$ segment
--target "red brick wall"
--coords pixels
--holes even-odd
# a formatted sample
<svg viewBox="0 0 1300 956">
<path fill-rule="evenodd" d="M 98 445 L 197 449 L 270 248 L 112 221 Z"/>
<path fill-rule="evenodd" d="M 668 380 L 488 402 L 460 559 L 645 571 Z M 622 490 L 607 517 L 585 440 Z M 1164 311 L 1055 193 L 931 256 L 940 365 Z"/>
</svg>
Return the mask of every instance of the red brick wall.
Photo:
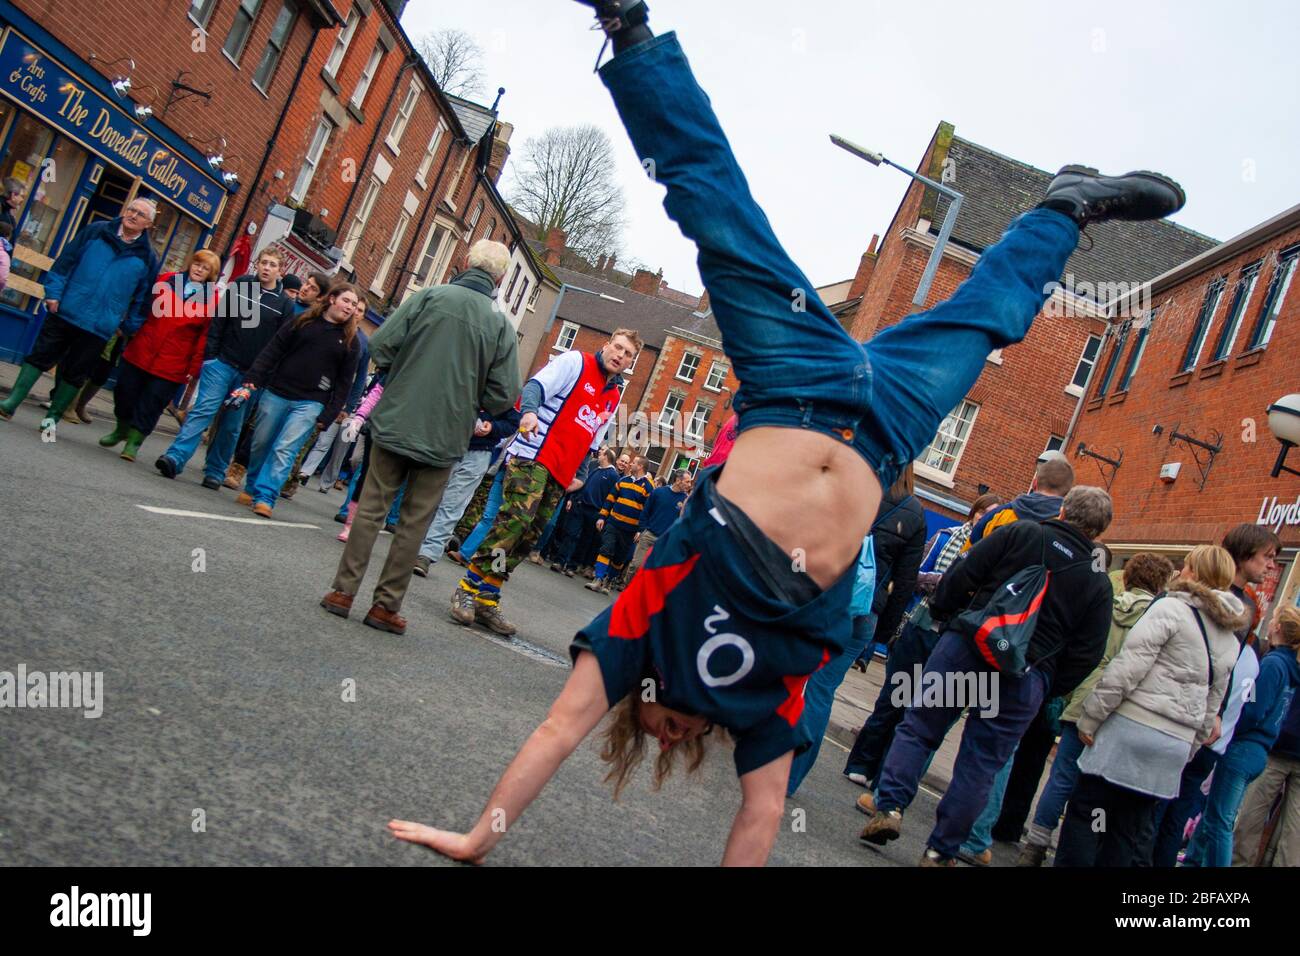
<svg viewBox="0 0 1300 956">
<path fill-rule="evenodd" d="M 675 448 L 695 447 L 710 450 L 719 431 L 733 413 L 727 402 L 740 386 L 731 369 L 731 363 L 721 351 L 670 334 L 666 339 L 663 351 L 654 365 L 641 403 L 636 407 L 647 415 L 652 423 L 657 423 L 671 391 L 682 394 L 681 420 L 684 427 L 698 401 L 710 402 L 714 407 L 706 423 L 701 443 L 687 442 L 682 435 L 664 447 Z M 726 390 L 716 392 L 703 388 L 713 361 L 725 362 L 729 369 L 723 384 Z M 702 356 L 692 383 L 688 383 L 675 377 L 683 356 L 689 350 Z M 673 456 L 671 451 L 664 456 L 665 467 L 671 467 Z"/>
<path fill-rule="evenodd" d="M 188 4 L 177 0 L 96 0 L 93 16 L 87 16 L 86 5 L 59 0 L 16 0 L 16 5 L 86 61 L 93 51 L 97 59 L 92 62 L 109 80 L 128 72 L 128 64 L 106 65 L 122 57 L 134 58 L 131 98 L 154 107 L 155 118 L 189 140 L 201 152 L 218 149 L 217 136 L 225 136 L 225 169 L 241 175 L 240 191 L 229 198 L 210 245 L 222 251 L 236 226 L 235 216 L 255 183 L 251 182 L 268 142 L 275 137 L 276 121 L 291 88 L 303 53 L 316 30 L 300 11 L 266 95 L 251 82 L 280 7 L 278 0 L 267 0 L 255 22 L 237 68 L 221 51 L 239 5 L 228 0 L 218 4 L 209 22 L 204 52 L 193 50 L 195 24 L 187 16 Z M 188 71 L 184 81 L 191 86 L 214 91 L 209 101 L 192 96 L 165 109 L 172 82 L 181 70 Z M 256 194 L 247 217 L 260 221 L 269 205 L 266 197 Z M 324 34 L 332 40 L 334 30 Z"/>
<path fill-rule="evenodd" d="M 619 407 L 630 410 L 639 408 L 658 355 L 658 350 L 648 346 L 642 349 L 634 374 L 625 377 L 627 384 Z M 555 350 L 563 325 L 561 320 L 557 319 L 555 326 L 543 340 L 534 357 L 528 372 L 529 378 L 561 352 Z M 609 335 L 602 331 L 580 325 L 572 347 L 588 353 L 595 353 L 609 341 Z"/>
<path fill-rule="evenodd" d="M 1131 336 L 1110 393 L 1101 403 L 1095 399 L 1095 384 L 1067 452 L 1073 457 L 1080 441 L 1112 458 L 1124 453 L 1111 490 L 1115 503 L 1115 521 L 1103 539 L 1112 542 L 1165 543 L 1217 543 L 1229 526 L 1256 521 L 1264 498 L 1294 503 L 1300 492 L 1300 478 L 1283 473 L 1277 480 L 1269 476 L 1280 447 L 1267 428 L 1267 406 L 1281 396 L 1297 391 L 1296 357 L 1300 352 L 1300 277 L 1294 278 L 1268 347 L 1247 354 L 1245 350 L 1276 263 L 1268 257 L 1300 240 L 1299 227 L 1152 297 L 1159 307 L 1143 357 L 1127 392 L 1113 393 L 1135 338 Z M 1242 266 L 1264 257 L 1266 261 L 1251 296 L 1232 354 L 1222 364 L 1210 361 L 1232 303 L 1232 291 Z M 1199 364 L 1191 375 L 1180 374 L 1186 348 L 1203 301 L 1207 282 L 1224 275 L 1229 282 L 1216 310 Z M 1199 475 L 1188 445 L 1168 441 L 1174 428 L 1207 440 L 1213 430 L 1223 434 L 1222 451 L 1215 459 L 1203 491 L 1199 489 Z M 1163 484 L 1157 476 L 1162 463 L 1182 462 L 1181 474 L 1173 484 Z M 1100 477 L 1091 460 L 1071 457 L 1081 475 L 1095 481 Z M 1300 547 L 1300 527 L 1292 526 L 1280 532 L 1285 546 Z M 1300 455 L 1292 452 L 1288 465 L 1300 469 Z M 1162 426 L 1162 435 L 1152 434 L 1156 425 Z"/>
</svg>

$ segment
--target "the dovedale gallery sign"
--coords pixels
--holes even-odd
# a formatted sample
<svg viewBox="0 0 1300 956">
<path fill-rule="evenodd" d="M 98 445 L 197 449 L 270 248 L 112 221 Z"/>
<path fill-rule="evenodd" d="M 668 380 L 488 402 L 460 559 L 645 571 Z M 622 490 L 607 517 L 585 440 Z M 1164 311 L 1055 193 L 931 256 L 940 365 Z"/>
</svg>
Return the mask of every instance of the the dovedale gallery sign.
<svg viewBox="0 0 1300 956">
<path fill-rule="evenodd" d="M 217 182 L 137 124 L 117 104 L 104 97 L 11 29 L 0 43 L 0 90 L 61 132 L 124 169 L 141 177 L 148 187 L 209 227 L 214 226 L 226 191 Z"/>
<path fill-rule="evenodd" d="M 1300 525 L 1300 494 L 1294 502 L 1279 502 L 1276 496 L 1263 498 L 1256 524 L 1271 527 L 1275 533 L 1280 533 L 1283 526 L 1291 526 Z"/>
</svg>

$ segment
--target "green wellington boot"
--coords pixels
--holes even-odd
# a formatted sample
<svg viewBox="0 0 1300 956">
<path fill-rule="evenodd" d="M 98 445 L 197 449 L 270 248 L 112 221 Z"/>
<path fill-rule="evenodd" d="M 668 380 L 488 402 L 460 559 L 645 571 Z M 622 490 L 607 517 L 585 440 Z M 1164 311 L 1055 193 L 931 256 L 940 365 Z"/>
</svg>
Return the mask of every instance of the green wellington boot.
<svg viewBox="0 0 1300 956">
<path fill-rule="evenodd" d="M 128 423 L 122 419 L 117 419 L 114 429 L 109 433 L 98 440 L 98 442 L 102 447 L 111 448 L 124 441 L 127 440 L 130 429 Z"/>
<path fill-rule="evenodd" d="M 141 445 L 147 436 L 135 428 L 130 428 L 127 435 L 126 444 L 120 456 L 124 460 L 130 462 L 134 462 Z"/>
<path fill-rule="evenodd" d="M 9 398 L 4 402 L 0 404 L 0 419 L 9 420 L 25 398 L 42 374 L 41 370 L 24 363 L 21 367 Z"/>
<path fill-rule="evenodd" d="M 75 386 L 65 382 L 57 385 L 52 395 L 49 410 L 40 423 L 39 430 L 44 431 L 53 430 L 65 412 L 77 398 L 81 390 L 80 386 Z"/>
</svg>

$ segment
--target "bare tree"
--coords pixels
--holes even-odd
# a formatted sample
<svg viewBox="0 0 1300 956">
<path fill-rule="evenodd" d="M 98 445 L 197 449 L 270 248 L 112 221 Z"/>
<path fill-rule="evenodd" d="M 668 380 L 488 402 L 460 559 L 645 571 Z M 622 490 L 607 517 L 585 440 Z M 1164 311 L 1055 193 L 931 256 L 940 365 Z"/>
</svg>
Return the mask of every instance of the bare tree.
<svg viewBox="0 0 1300 956">
<path fill-rule="evenodd" d="M 464 98 L 472 97 L 482 92 L 483 84 L 482 50 L 471 35 L 461 30 L 448 28 L 427 33 L 416 43 L 417 49 L 443 92 Z"/>
<path fill-rule="evenodd" d="M 616 178 L 612 144 L 605 132 L 595 125 L 581 125 L 570 127 L 552 127 L 540 136 L 526 140 L 516 165 L 511 202 L 526 216 L 540 227 L 544 236 L 552 227 L 565 231 L 567 247 L 592 262 L 600 255 L 620 252 L 624 222 L 624 197 Z"/>
</svg>

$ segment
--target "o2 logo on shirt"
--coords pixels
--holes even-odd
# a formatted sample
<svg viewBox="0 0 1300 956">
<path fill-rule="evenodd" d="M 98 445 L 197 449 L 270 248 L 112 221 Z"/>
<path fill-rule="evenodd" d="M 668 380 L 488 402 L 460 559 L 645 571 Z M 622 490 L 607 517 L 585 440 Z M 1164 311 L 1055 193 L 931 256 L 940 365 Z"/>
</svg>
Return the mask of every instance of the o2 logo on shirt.
<svg viewBox="0 0 1300 956">
<path fill-rule="evenodd" d="M 711 636 L 701 647 L 697 655 L 697 669 L 703 683 L 709 687 L 725 687 L 737 683 L 752 670 L 755 662 L 755 653 L 749 642 L 741 636 L 734 633 L 716 634 L 718 623 L 731 619 L 730 615 L 719 606 L 715 605 L 713 614 L 704 620 L 704 628 Z M 723 676 L 716 676 L 710 673 L 709 666 L 710 659 L 715 652 L 726 646 L 734 647 L 742 654 L 739 666 L 733 673 Z"/>
</svg>

